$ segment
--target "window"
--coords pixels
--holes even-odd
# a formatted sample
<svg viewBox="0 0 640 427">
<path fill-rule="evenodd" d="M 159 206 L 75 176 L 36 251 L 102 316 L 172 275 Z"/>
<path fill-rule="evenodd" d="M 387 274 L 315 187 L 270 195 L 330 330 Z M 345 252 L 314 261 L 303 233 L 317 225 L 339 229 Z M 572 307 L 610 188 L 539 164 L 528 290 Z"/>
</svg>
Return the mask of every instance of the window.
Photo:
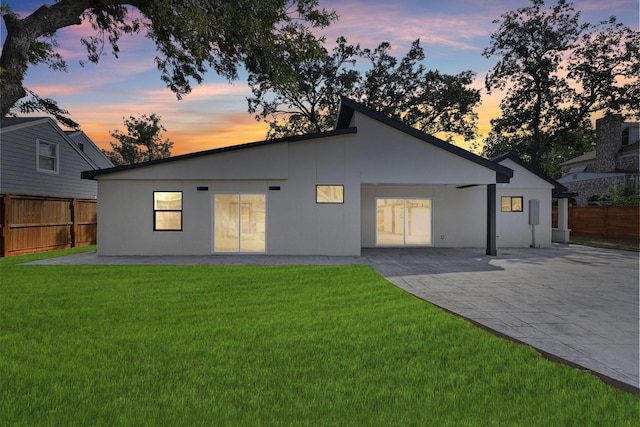
<svg viewBox="0 0 640 427">
<path fill-rule="evenodd" d="M 182 231 L 182 192 L 154 192 L 154 231 Z"/>
<path fill-rule="evenodd" d="M 238 253 L 265 252 L 266 214 L 266 198 L 264 194 L 215 194 L 214 199 L 214 252 L 234 252 Z"/>
<path fill-rule="evenodd" d="M 501 212 L 523 212 L 523 197 L 518 197 L 503 196 L 501 199 Z"/>
<path fill-rule="evenodd" d="M 316 203 L 321 204 L 340 204 L 344 203 L 344 185 L 316 185 Z"/>
<path fill-rule="evenodd" d="M 377 211 L 377 226 L 376 241 L 377 245 L 394 245 L 398 246 L 411 245 L 431 245 L 431 199 L 376 199 Z"/>
<path fill-rule="evenodd" d="M 37 140 L 37 170 L 43 172 L 58 173 L 58 144 Z"/>
</svg>

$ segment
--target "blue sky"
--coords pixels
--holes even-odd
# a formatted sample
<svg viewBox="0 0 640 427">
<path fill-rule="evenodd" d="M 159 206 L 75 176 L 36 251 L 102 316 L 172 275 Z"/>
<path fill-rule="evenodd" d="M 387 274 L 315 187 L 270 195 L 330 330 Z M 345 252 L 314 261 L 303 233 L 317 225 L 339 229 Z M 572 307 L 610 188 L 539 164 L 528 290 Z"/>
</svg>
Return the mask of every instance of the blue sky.
<svg viewBox="0 0 640 427">
<path fill-rule="evenodd" d="M 74 26 L 57 33 L 60 49 L 68 63 L 68 72 L 54 72 L 43 66 L 29 68 L 24 84 L 42 96 L 55 98 L 62 107 L 68 109 L 72 117 L 99 146 L 108 148 L 109 132 L 123 128 L 123 116 L 157 113 L 162 117 L 161 122 L 168 130 L 166 136 L 175 142 L 173 155 L 264 139 L 267 127 L 256 120 L 247 112 L 246 97 L 251 94 L 244 78 L 230 84 L 212 72 L 207 75 L 204 83 L 180 101 L 164 85 L 153 61 L 155 50 L 153 43 L 142 36 L 122 38 L 120 59 L 115 59 L 109 54 L 97 65 L 79 66 L 79 61 L 87 57 L 78 39 L 91 33 L 87 26 Z M 451 74 L 472 69 L 477 75 L 475 87 L 482 89 L 483 104 L 478 109 L 481 137 L 488 133 L 490 119 L 498 115 L 499 93 L 488 96 L 483 88 L 484 76 L 492 67 L 496 59 L 486 59 L 480 53 L 488 46 L 491 32 L 498 28 L 491 22 L 505 12 L 529 5 L 530 0 L 402 0 L 393 2 L 378 0 L 320 0 L 321 7 L 336 10 L 341 18 L 324 32 L 331 47 L 338 36 L 345 36 L 348 42 L 371 48 L 383 41 L 391 42 L 393 55 L 403 56 L 414 40 L 419 38 L 427 56 L 424 64 L 428 68 Z M 615 16 L 626 25 L 638 31 L 639 0 L 575 0 L 574 7 L 582 13 L 581 20 L 594 23 Z M 24 18 L 46 2 L 33 0 L 1 0 Z M 5 29 L 2 23 L 2 42 L 5 36 Z"/>
</svg>

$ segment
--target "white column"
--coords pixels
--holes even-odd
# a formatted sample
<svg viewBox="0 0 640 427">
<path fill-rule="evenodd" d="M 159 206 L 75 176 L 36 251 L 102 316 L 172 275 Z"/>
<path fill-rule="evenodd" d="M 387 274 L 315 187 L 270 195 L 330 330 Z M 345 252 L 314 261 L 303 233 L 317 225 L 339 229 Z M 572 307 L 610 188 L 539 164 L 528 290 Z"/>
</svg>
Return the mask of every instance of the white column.
<svg viewBox="0 0 640 427">
<path fill-rule="evenodd" d="M 570 239 L 570 231 L 568 227 L 568 198 L 558 198 L 558 228 L 552 230 L 552 241 L 560 243 L 569 243 Z"/>
</svg>

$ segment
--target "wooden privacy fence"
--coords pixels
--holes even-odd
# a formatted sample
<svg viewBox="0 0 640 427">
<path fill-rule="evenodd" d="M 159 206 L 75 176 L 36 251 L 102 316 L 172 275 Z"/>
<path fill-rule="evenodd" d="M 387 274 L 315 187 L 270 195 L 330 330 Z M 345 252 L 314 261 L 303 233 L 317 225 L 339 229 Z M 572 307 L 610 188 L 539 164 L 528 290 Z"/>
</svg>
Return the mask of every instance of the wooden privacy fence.
<svg viewBox="0 0 640 427">
<path fill-rule="evenodd" d="M 608 239 L 622 239 L 639 241 L 640 237 L 640 207 L 636 206 L 590 206 L 588 207 L 569 207 L 568 216 L 568 226 L 571 231 L 571 235 L 586 237 Z M 553 206 L 552 217 L 552 224 L 555 229 L 557 226 L 557 208 Z"/>
<path fill-rule="evenodd" d="M 56 198 L 33 196 L 0 194 L 0 229 L 2 238 L 0 242 L 0 255 L 4 257 L 26 253 L 81 246 L 87 246 L 96 243 L 97 225 L 97 201 L 93 199 Z"/>
</svg>

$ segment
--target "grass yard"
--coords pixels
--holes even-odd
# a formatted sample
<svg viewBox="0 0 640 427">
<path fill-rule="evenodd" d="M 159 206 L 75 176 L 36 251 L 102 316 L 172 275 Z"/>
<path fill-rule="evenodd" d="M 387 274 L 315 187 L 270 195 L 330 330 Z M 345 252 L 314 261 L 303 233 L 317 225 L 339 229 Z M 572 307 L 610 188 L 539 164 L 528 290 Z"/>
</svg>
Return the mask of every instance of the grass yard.
<svg viewBox="0 0 640 427">
<path fill-rule="evenodd" d="M 254 425 L 375 426 L 408 425 L 636 426 L 640 420 L 640 397 L 606 385 L 592 375 L 542 358 L 533 349 L 503 340 L 402 291 L 365 266 L 22 266 L 17 263 L 70 252 L 61 252 L 0 259 L 0 425 L 217 425 L 250 426 Z"/>
</svg>

